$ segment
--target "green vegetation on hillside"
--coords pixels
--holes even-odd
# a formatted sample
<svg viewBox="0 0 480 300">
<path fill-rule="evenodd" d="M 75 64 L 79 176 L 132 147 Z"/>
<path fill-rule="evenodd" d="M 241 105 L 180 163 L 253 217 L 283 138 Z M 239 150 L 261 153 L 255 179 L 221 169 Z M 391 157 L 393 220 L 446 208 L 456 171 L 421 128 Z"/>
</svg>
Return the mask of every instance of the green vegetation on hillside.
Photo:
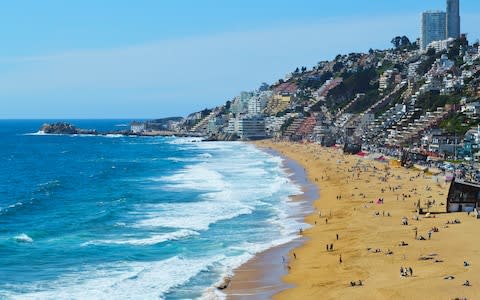
<svg viewBox="0 0 480 300">
<path fill-rule="evenodd" d="M 377 78 L 377 74 L 375 68 L 370 68 L 351 73 L 351 72 L 343 74 L 343 82 L 338 85 L 338 86 L 331 90 L 327 99 L 327 105 L 331 111 L 335 111 L 339 108 L 344 107 L 348 102 L 351 99 L 358 93 L 364 93 L 366 94 L 374 90 L 378 89 L 378 84 L 372 83 Z"/>
<path fill-rule="evenodd" d="M 447 104 L 457 104 L 460 102 L 461 96 L 460 94 L 445 95 L 441 95 L 437 92 L 428 92 L 419 96 L 416 103 L 416 106 L 424 111 L 435 111 L 439 107 L 443 107 Z"/>
<path fill-rule="evenodd" d="M 444 129 L 446 132 L 459 135 L 459 136 L 463 136 L 469 129 L 479 124 L 479 120 L 474 120 L 469 118 L 464 114 L 459 112 L 451 115 L 440 123 L 440 128 Z"/>
<path fill-rule="evenodd" d="M 380 99 L 380 95 L 378 89 L 372 89 L 350 106 L 348 110 L 345 112 L 357 114 L 355 113 L 361 113 L 365 111 Z"/>
</svg>

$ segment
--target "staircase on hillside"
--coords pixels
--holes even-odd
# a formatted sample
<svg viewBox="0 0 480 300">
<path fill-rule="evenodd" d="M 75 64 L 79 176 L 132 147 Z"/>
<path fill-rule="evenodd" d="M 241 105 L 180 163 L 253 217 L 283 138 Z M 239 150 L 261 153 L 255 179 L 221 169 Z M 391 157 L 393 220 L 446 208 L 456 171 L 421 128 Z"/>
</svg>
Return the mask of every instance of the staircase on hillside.
<svg viewBox="0 0 480 300">
<path fill-rule="evenodd" d="M 189 130 L 192 132 L 206 132 L 207 130 L 209 120 L 210 120 L 214 117 L 216 117 L 217 113 L 216 111 L 212 111 L 212 112 L 200 121 L 194 126 Z"/>
<path fill-rule="evenodd" d="M 445 119 L 449 115 L 450 111 L 440 107 L 436 111 L 432 112 L 427 112 L 419 117 L 419 118 L 414 120 L 413 123 L 409 123 L 408 126 L 404 126 L 399 130 L 392 134 L 387 141 L 388 143 L 398 145 L 408 142 L 409 140 L 416 139 L 426 131 L 430 129 L 439 125 L 441 121 Z"/>
</svg>

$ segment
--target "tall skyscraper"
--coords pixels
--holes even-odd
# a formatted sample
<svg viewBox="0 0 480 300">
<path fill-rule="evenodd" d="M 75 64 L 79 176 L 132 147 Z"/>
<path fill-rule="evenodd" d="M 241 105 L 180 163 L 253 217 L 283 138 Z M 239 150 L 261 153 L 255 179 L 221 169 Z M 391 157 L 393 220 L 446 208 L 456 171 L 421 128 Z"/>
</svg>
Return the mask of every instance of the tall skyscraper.
<svg viewBox="0 0 480 300">
<path fill-rule="evenodd" d="M 446 39 L 446 32 L 447 28 L 446 21 L 446 13 L 441 11 L 429 11 L 422 13 L 421 24 L 421 49 L 425 50 L 429 43 Z"/>
<path fill-rule="evenodd" d="M 447 0 L 447 38 L 454 38 L 456 39 L 460 37 L 460 7 L 459 0 Z"/>
</svg>

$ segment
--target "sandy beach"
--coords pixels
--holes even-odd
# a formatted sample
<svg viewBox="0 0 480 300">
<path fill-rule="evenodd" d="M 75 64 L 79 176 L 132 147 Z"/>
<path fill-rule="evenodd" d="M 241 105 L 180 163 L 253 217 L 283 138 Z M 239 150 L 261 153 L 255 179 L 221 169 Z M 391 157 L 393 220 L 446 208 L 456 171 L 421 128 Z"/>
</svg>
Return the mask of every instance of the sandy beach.
<svg viewBox="0 0 480 300">
<path fill-rule="evenodd" d="M 256 143 L 260 147 L 273 149 L 303 165 L 310 180 L 318 185 L 321 197 L 314 203 L 314 212 L 305 219 L 312 227 L 304 232 L 306 243 L 290 252 L 288 260 L 288 274 L 283 277 L 284 282 L 294 287 L 273 295 L 275 299 L 447 299 L 463 298 L 472 299 L 480 294 L 480 242 L 475 238 L 480 225 L 477 219 L 464 213 L 444 214 L 449 185 L 423 172 L 409 170 L 357 156 L 344 156 L 341 151 L 312 144 L 273 143 L 269 140 Z M 427 202 L 434 203 L 430 208 L 430 216 L 416 214 L 418 200 L 424 208 Z M 448 224 L 457 219 L 460 224 Z M 471 286 L 463 285 L 467 280 Z"/>
</svg>

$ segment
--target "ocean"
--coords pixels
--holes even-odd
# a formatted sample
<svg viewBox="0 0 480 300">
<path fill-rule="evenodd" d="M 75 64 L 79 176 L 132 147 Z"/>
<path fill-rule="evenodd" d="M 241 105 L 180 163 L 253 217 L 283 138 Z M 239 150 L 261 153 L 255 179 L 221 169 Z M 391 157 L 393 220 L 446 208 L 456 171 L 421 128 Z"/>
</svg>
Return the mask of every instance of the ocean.
<svg viewBox="0 0 480 300">
<path fill-rule="evenodd" d="M 168 137 L 74 136 L 37 134 L 37 130 L 45 122 L 40 120 L 17 121 L 3 120 L 0 126 L 0 298 L 45 299 L 205 299 L 222 298 L 222 294 L 214 286 L 257 253 L 298 238 L 298 229 L 306 227 L 301 218 L 302 203 L 290 200 L 288 196 L 302 194 L 301 187 L 293 181 L 281 158 L 242 142 L 201 142 L 197 139 Z M 71 120 L 77 127 L 96 130 L 125 129 L 128 120 Z"/>
</svg>

